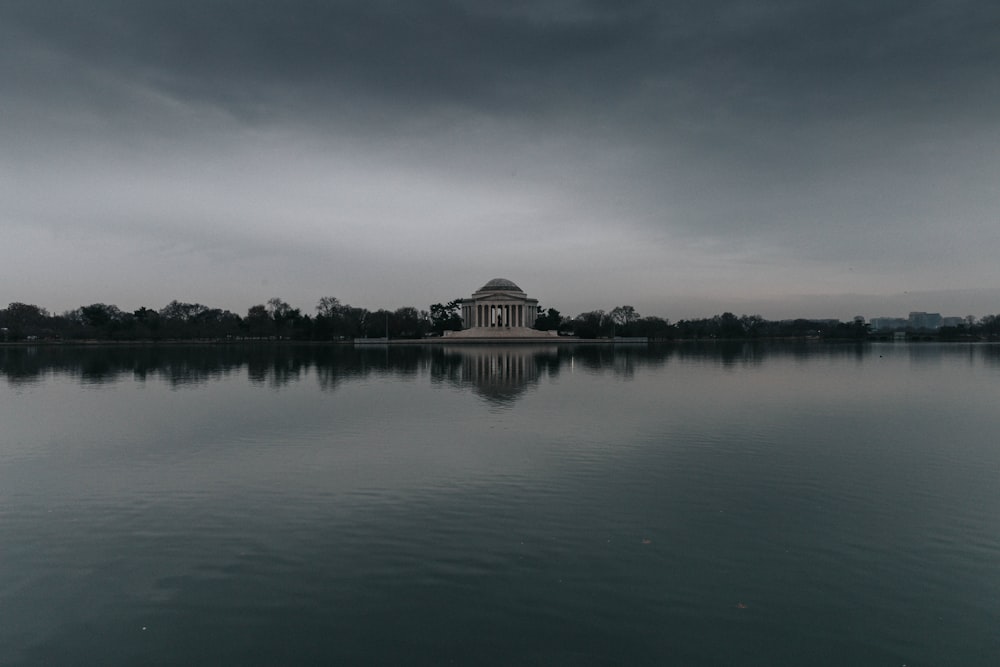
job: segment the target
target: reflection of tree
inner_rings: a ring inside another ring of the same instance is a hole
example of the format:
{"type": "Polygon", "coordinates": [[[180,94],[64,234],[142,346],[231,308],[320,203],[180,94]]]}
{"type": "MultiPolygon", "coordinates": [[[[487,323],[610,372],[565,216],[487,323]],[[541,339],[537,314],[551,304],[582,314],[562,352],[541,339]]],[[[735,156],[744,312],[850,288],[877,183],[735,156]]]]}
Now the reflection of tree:
{"type": "Polygon", "coordinates": [[[283,346],[238,346],[188,345],[166,346],[63,346],[15,347],[0,349],[0,371],[10,382],[31,381],[49,373],[79,378],[84,383],[112,384],[130,378],[142,382],[157,378],[172,387],[200,385],[225,377],[246,368],[251,381],[267,382],[273,386],[282,386],[300,377],[310,364],[310,360],[283,346]]]}
{"type": "Polygon", "coordinates": [[[994,345],[984,345],[973,348],[970,345],[970,353],[973,349],[977,349],[988,366],[995,367],[1000,367],[1000,346],[994,345]]]}
{"type": "MultiPolygon", "coordinates": [[[[350,345],[247,344],[243,345],[57,346],[0,346],[0,374],[12,385],[37,382],[47,375],[67,376],[85,383],[113,384],[127,379],[160,381],[172,387],[198,386],[244,373],[251,384],[279,388],[304,380],[314,373],[321,391],[332,391],[346,382],[369,377],[396,379],[428,378],[430,382],[470,388],[491,403],[509,404],[546,378],[554,378],[569,369],[629,378],[644,369],[657,369],[675,359],[690,363],[717,364],[727,367],[756,366],[771,358],[792,358],[798,363],[811,363],[822,359],[848,358],[857,363],[886,349],[867,345],[720,341],[716,342],[651,345],[417,345],[356,348],[350,345]]],[[[905,351],[916,363],[935,363],[941,355],[960,354],[983,358],[988,365],[1000,365],[1000,345],[953,345],[906,346],[905,351]]]]}
{"type": "Polygon", "coordinates": [[[455,353],[450,349],[437,348],[432,355],[430,366],[430,374],[431,382],[436,384],[446,382],[457,386],[462,384],[463,369],[464,365],[463,356],[455,353]]]}
{"type": "MultiPolygon", "coordinates": [[[[765,354],[763,347],[754,343],[740,341],[721,340],[712,342],[693,342],[676,345],[676,353],[679,359],[689,362],[693,361],[706,362],[716,362],[727,368],[742,365],[753,365],[761,362],[765,354]]],[[[795,350],[789,347],[789,351],[794,355],[795,350]]]]}
{"type": "Polygon", "coordinates": [[[266,384],[274,388],[278,388],[300,379],[307,361],[298,356],[290,353],[286,350],[282,350],[283,354],[263,354],[259,351],[265,348],[258,348],[254,349],[254,353],[247,362],[247,374],[251,382],[257,384],[266,384]]]}
{"type": "MultiPolygon", "coordinates": [[[[0,355],[0,369],[9,381],[37,378],[48,373],[76,377],[86,383],[114,383],[131,376],[141,382],[151,375],[161,374],[172,382],[183,382],[196,372],[188,363],[180,364],[180,359],[166,359],[158,347],[127,348],[96,346],[78,347],[68,346],[6,348],[0,355]]],[[[217,366],[225,360],[217,357],[210,365],[217,366]]]]}
{"type": "Polygon", "coordinates": [[[516,396],[543,377],[556,377],[569,359],[611,372],[631,372],[635,364],[656,363],[657,354],[641,348],[628,352],[627,371],[616,367],[616,352],[610,347],[506,345],[493,347],[424,345],[359,348],[343,345],[237,344],[232,345],[40,346],[0,347],[0,373],[12,384],[36,381],[48,373],[78,378],[81,382],[108,384],[130,379],[142,382],[158,379],[173,387],[196,386],[245,372],[250,383],[279,388],[315,373],[321,389],[329,391],[348,380],[367,376],[407,378],[428,374],[430,381],[475,387],[497,399],[516,396]]]}

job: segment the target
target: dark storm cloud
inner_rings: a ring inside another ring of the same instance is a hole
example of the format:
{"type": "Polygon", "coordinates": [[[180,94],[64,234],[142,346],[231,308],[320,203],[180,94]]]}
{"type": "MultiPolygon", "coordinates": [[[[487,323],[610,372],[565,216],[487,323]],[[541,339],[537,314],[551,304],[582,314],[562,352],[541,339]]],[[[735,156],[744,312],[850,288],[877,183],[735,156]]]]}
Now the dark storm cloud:
{"type": "MultiPolygon", "coordinates": [[[[992,121],[1000,89],[1000,59],[995,36],[1000,30],[1000,6],[979,2],[555,2],[502,4],[489,2],[67,2],[20,3],[7,13],[8,45],[30,45],[29,53],[51,53],[66,59],[64,71],[21,81],[20,93],[46,101],[91,104],[107,117],[128,113],[145,98],[117,100],[132,85],[159,91],[178,101],[211,105],[246,122],[308,123],[372,136],[444,131],[439,126],[471,113],[506,119],[525,133],[542,132],[587,143],[634,146],[633,186],[641,190],[669,188],[700,191],[723,184],[734,196],[780,184],[787,189],[857,164],[894,168],[911,159],[910,146],[930,129],[936,135],[992,121]],[[119,88],[96,91],[93,82],[103,75],[119,88]]],[[[720,225],[723,217],[703,209],[697,225],[720,225]]],[[[24,66],[11,54],[8,68],[24,66]]]]}
{"type": "Polygon", "coordinates": [[[543,18],[486,12],[477,6],[451,3],[338,3],[316,2],[258,3],[237,2],[115,3],[42,2],[21,4],[8,11],[7,31],[37,47],[63,53],[81,64],[120,73],[166,89],[182,97],[197,96],[247,114],[287,111],[318,100],[335,101],[338,95],[358,95],[390,101],[401,109],[433,103],[489,104],[542,102],[553,91],[537,88],[542,83],[554,84],[581,65],[641,37],[650,28],[627,11],[565,20],[558,16],[543,18]]]}
{"type": "Polygon", "coordinates": [[[9,3],[4,11],[8,45],[25,43],[64,54],[84,66],[106,69],[161,87],[181,97],[196,96],[226,106],[242,114],[275,113],[348,94],[386,101],[402,112],[440,103],[533,113],[574,104],[604,109],[619,97],[641,93],[640,86],[653,85],[664,103],[685,107],[707,99],[726,106],[739,99],[740,114],[783,117],[798,113],[824,114],[915,103],[925,112],[948,106],[950,95],[994,95],[981,87],[984,78],[996,83],[998,9],[993,3],[973,2],[550,2],[509,4],[486,2],[79,2],[71,0],[9,3]]]}

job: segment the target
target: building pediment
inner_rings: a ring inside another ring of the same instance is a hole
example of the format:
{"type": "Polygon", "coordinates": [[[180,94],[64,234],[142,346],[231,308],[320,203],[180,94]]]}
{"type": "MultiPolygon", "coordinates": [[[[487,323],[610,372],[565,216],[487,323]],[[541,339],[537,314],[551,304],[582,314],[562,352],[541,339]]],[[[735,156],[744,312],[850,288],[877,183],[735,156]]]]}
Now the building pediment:
{"type": "Polygon", "coordinates": [[[531,301],[525,294],[503,293],[493,293],[481,296],[477,295],[473,295],[473,299],[478,302],[506,302],[515,301],[526,302],[531,301]]]}

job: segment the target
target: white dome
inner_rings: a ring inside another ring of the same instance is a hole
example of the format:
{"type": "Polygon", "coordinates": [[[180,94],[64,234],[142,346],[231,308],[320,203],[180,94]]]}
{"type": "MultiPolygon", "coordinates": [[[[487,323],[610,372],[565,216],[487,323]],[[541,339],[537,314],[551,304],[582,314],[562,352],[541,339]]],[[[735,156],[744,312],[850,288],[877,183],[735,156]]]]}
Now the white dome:
{"type": "Polygon", "coordinates": [[[522,292],[521,288],[517,286],[514,282],[504,278],[494,278],[485,284],[479,291],[509,291],[522,292]]]}

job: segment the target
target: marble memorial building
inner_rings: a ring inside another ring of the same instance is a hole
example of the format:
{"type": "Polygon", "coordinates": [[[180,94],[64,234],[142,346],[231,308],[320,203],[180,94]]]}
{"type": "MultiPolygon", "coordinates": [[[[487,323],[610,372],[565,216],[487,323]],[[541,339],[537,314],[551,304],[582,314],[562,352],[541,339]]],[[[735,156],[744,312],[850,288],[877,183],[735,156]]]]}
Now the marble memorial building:
{"type": "MultiPolygon", "coordinates": [[[[506,278],[495,278],[475,291],[470,298],[462,300],[462,322],[466,330],[472,330],[481,335],[501,335],[505,332],[530,331],[535,324],[535,318],[538,313],[538,299],[529,299],[522,289],[506,278]]],[[[542,332],[532,332],[537,335],[542,332]]]]}

